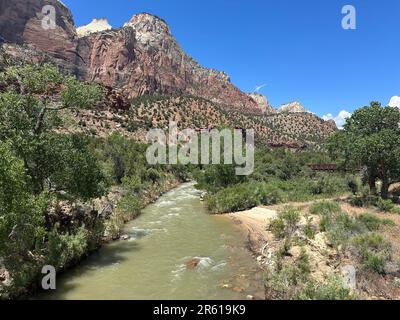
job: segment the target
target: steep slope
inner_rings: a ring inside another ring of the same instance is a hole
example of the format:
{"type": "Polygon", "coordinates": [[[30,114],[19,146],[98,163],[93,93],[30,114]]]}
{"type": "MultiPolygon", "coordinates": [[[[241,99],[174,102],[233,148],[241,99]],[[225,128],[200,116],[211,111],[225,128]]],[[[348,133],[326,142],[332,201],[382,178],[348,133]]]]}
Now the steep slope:
{"type": "Polygon", "coordinates": [[[28,46],[28,47],[48,53],[54,58],[56,62],[69,72],[77,73],[77,69],[82,62],[77,51],[76,32],[72,15],[68,8],[63,5],[59,0],[0,0],[0,38],[4,42],[9,42],[28,46]],[[42,22],[44,17],[42,11],[44,7],[51,5],[55,10],[55,28],[43,28],[42,22]]]}
{"type": "Polygon", "coordinates": [[[97,110],[80,112],[77,117],[77,125],[74,129],[86,131],[101,136],[106,136],[111,128],[144,143],[146,134],[150,128],[167,129],[170,121],[175,121],[180,129],[192,128],[199,131],[212,129],[225,125],[233,128],[248,129],[255,129],[256,143],[274,147],[286,147],[296,149],[306,148],[320,143],[336,130],[334,122],[326,122],[311,113],[302,114],[296,113],[253,115],[245,115],[236,111],[226,111],[218,105],[202,98],[179,96],[146,96],[135,98],[129,110],[117,110],[115,105],[105,103],[97,110]]]}
{"type": "Polygon", "coordinates": [[[279,112],[286,113],[306,113],[307,111],[301,103],[297,101],[295,101],[290,103],[281,105],[278,110],[279,112]]]}
{"type": "Polygon", "coordinates": [[[0,35],[3,41],[21,44],[25,44],[34,49],[40,50],[58,59],[65,69],[74,73],[83,80],[96,81],[108,86],[119,87],[128,98],[149,94],[181,94],[199,96],[235,109],[251,113],[259,113],[258,105],[253,99],[235,87],[225,73],[202,67],[183,51],[171,33],[168,26],[162,19],[146,13],[136,15],[120,29],[112,30],[103,22],[100,27],[98,21],[87,28],[79,29],[81,36],[87,34],[86,37],[78,37],[70,11],[60,2],[56,0],[45,1],[41,0],[0,0],[0,35]],[[42,10],[45,5],[50,5],[55,8],[56,20],[56,29],[46,29],[42,28],[42,10]],[[92,33],[96,28],[101,31],[92,33]]]}
{"type": "Polygon", "coordinates": [[[218,127],[221,123],[245,129],[255,128],[258,141],[263,144],[301,148],[318,143],[337,129],[332,122],[325,122],[316,116],[306,112],[300,104],[294,103],[281,107],[280,112],[272,108],[267,99],[259,94],[246,94],[233,85],[225,73],[203,67],[184,52],[172,35],[168,26],[163,20],[153,15],[145,13],[135,15],[121,29],[114,29],[104,20],[95,20],[90,24],[79,29],[79,36],[75,29],[71,12],[58,0],[16,0],[12,1],[0,0],[0,55],[30,63],[52,62],[65,71],[77,75],[81,80],[100,83],[104,88],[106,98],[99,110],[95,112],[87,111],[78,116],[78,123],[86,124],[77,129],[94,131],[101,135],[106,134],[108,126],[128,132],[135,138],[141,139],[145,130],[152,126],[165,127],[170,120],[180,120],[180,126],[200,129],[218,127]],[[56,10],[56,28],[47,30],[42,27],[42,7],[51,4],[56,10]],[[137,106],[138,100],[131,100],[142,96],[144,102],[137,106]]]}
{"type": "Polygon", "coordinates": [[[177,94],[198,96],[235,109],[259,114],[258,104],[251,98],[232,85],[228,76],[224,73],[202,67],[183,51],[175,39],[171,34],[168,25],[161,19],[149,14],[144,13],[136,15],[121,29],[101,32],[89,35],[79,41],[79,51],[89,67],[88,78],[92,81],[98,81],[109,86],[119,86],[129,98],[150,94],[166,95],[177,94]]]}

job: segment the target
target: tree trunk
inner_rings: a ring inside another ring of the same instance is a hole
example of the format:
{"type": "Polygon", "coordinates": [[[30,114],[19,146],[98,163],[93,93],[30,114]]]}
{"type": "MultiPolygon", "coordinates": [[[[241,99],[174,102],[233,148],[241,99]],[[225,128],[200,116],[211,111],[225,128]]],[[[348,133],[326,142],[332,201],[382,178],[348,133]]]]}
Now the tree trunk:
{"type": "Polygon", "coordinates": [[[381,196],[385,200],[389,198],[389,186],[390,188],[389,180],[386,178],[385,177],[382,181],[381,196]]]}
{"type": "Polygon", "coordinates": [[[369,186],[370,190],[370,192],[372,195],[376,195],[377,193],[376,182],[376,178],[372,176],[369,176],[368,179],[369,186]]]}

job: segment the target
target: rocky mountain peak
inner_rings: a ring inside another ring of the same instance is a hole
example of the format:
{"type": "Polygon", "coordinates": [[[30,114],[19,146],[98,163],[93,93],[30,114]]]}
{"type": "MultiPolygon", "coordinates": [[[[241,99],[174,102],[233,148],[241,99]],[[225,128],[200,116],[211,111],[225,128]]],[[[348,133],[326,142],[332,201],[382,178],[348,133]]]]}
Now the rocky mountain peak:
{"type": "Polygon", "coordinates": [[[76,30],[79,37],[84,37],[89,35],[90,34],[108,30],[111,30],[112,28],[107,19],[103,18],[102,19],[98,19],[94,18],[89,24],[79,27],[76,30]]]}
{"type": "Polygon", "coordinates": [[[263,95],[259,93],[255,92],[248,94],[250,98],[251,98],[256,102],[263,113],[269,113],[274,112],[274,110],[273,108],[266,97],[263,95]]]}
{"type": "Polygon", "coordinates": [[[140,33],[144,34],[149,33],[161,35],[165,36],[166,35],[170,35],[170,30],[168,24],[162,19],[154,15],[147,13],[142,13],[136,14],[131,18],[131,20],[124,24],[124,27],[133,27],[137,33],[140,33]]]}
{"type": "Polygon", "coordinates": [[[291,103],[281,105],[279,109],[279,112],[286,113],[306,113],[308,112],[300,102],[296,101],[292,102],[289,102],[291,103]]]}

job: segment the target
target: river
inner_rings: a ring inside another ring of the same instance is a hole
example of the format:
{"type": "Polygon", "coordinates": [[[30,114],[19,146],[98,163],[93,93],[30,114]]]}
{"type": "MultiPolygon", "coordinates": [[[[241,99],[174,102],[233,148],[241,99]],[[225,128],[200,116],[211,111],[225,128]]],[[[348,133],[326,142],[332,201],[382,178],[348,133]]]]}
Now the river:
{"type": "Polygon", "coordinates": [[[241,230],[225,217],[209,215],[199,197],[199,192],[194,187],[194,183],[187,183],[165,194],[155,203],[144,209],[140,217],[126,225],[125,232],[132,239],[125,241],[119,241],[106,245],[75,268],[57,278],[57,287],[55,291],[39,294],[38,299],[97,299],[104,300],[115,299],[124,300],[128,299],[155,300],[163,299],[172,300],[197,299],[203,300],[216,299],[226,300],[245,299],[249,295],[262,299],[262,284],[261,275],[251,255],[245,248],[245,238],[241,230]],[[185,263],[194,258],[200,259],[200,264],[194,269],[188,269],[185,263]]]}

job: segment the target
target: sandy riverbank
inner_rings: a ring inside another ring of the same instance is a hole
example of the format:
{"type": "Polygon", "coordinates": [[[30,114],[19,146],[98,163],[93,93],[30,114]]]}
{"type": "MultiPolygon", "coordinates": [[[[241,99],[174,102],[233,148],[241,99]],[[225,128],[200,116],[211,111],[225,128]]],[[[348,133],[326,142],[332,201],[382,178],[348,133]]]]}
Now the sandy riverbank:
{"type": "Polygon", "coordinates": [[[271,234],[267,230],[267,226],[269,225],[270,221],[277,217],[277,212],[278,211],[262,207],[257,207],[250,210],[239,212],[226,214],[225,216],[230,219],[243,230],[247,234],[248,244],[249,249],[255,254],[260,255],[267,244],[272,241],[271,234]]]}

